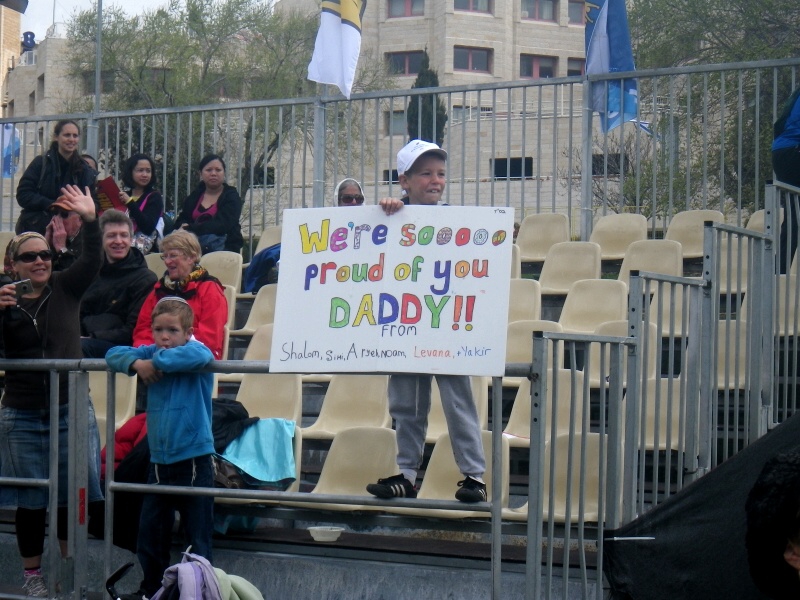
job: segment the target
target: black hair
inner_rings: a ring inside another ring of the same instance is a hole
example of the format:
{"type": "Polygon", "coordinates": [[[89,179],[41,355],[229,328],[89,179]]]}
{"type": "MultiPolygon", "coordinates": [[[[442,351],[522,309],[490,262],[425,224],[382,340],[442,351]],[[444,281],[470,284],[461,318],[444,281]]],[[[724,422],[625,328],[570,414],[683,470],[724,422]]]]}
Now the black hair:
{"type": "Polygon", "coordinates": [[[156,186],[157,182],[156,167],[154,161],[147,154],[141,153],[135,153],[126,162],[123,169],[122,178],[122,183],[131,190],[137,186],[133,179],[133,172],[139,161],[144,160],[149,162],[151,169],[151,179],[147,186],[145,186],[143,193],[148,193],[156,186]]]}
{"type": "Polygon", "coordinates": [[[789,540],[798,541],[798,514],[800,506],[800,453],[794,452],[777,455],[770,459],[763,468],[755,484],[749,492],[745,506],[747,521],[745,545],[747,549],[750,574],[757,587],[771,599],[797,598],[800,593],[800,581],[797,571],[785,561],[784,554],[789,540]]]}
{"type": "Polygon", "coordinates": [[[224,171],[227,171],[226,165],[223,159],[220,155],[214,154],[208,154],[201,159],[199,163],[198,170],[201,171],[212,161],[217,160],[221,163],[224,171]]]}

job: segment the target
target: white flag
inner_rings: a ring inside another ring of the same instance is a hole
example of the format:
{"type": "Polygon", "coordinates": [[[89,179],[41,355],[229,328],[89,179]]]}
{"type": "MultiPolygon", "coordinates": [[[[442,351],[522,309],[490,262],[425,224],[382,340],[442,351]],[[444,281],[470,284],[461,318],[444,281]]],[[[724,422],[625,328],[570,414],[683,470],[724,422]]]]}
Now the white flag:
{"type": "Polygon", "coordinates": [[[321,7],[321,20],[314,51],[308,70],[308,78],[319,83],[336,85],[345,97],[350,97],[361,45],[361,26],[363,14],[366,7],[366,0],[323,0],[321,7]]]}

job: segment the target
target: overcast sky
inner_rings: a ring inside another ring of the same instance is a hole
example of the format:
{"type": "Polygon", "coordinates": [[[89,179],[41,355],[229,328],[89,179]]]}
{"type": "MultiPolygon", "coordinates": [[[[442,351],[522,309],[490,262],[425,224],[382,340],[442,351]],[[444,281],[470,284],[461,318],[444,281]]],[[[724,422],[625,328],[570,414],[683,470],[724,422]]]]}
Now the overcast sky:
{"type": "MultiPolygon", "coordinates": [[[[68,22],[72,14],[82,10],[93,9],[95,0],[29,0],[27,9],[22,18],[22,32],[30,31],[34,32],[36,40],[43,40],[48,27],[53,23],[54,10],[55,6],[55,22],[68,22]]],[[[120,2],[116,0],[104,0],[103,8],[117,4],[122,5],[128,14],[135,14],[153,8],[166,5],[169,0],[137,0],[133,2],[120,2]]]]}

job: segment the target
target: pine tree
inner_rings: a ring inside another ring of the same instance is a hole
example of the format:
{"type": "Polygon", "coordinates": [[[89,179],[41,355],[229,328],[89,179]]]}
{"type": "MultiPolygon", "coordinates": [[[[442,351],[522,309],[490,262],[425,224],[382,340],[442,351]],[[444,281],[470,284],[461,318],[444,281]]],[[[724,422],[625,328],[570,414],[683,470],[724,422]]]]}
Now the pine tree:
{"type": "MultiPolygon", "coordinates": [[[[425,94],[411,97],[409,103],[407,111],[407,128],[410,139],[419,139],[437,143],[440,147],[443,143],[445,126],[448,119],[444,102],[435,94],[425,94]]],[[[411,89],[432,88],[439,87],[438,73],[430,67],[429,57],[426,49],[421,60],[420,70],[411,89]]]]}

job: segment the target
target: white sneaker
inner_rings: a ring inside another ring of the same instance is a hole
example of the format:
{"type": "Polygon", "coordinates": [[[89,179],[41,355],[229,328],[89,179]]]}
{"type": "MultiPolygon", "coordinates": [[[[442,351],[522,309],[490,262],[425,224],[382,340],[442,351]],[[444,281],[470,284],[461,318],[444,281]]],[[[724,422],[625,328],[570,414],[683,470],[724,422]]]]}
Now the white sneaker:
{"type": "Polygon", "coordinates": [[[27,576],[23,589],[25,590],[28,597],[33,597],[48,598],[48,593],[47,586],[44,577],[41,575],[33,575],[28,577],[27,576]]]}

